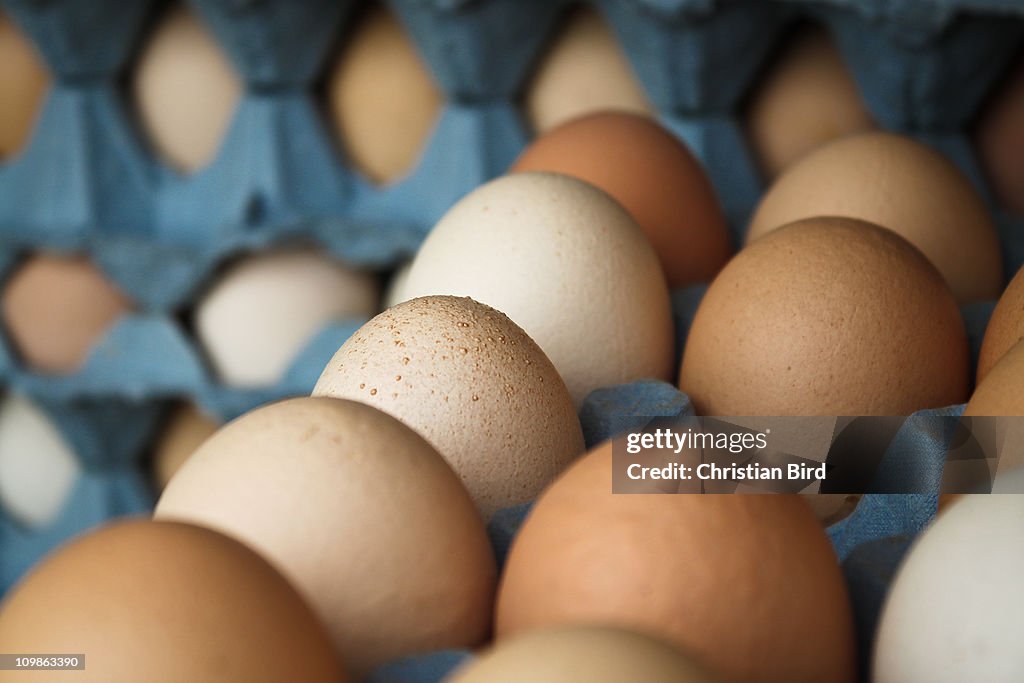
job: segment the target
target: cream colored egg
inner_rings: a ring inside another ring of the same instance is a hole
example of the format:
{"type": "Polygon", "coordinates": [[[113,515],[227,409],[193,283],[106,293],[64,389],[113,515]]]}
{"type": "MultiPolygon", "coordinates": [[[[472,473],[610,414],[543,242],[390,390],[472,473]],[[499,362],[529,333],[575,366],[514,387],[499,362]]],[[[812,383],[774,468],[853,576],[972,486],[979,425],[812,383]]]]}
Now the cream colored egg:
{"type": "Polygon", "coordinates": [[[557,369],[578,405],[593,389],[643,378],[668,379],[673,363],[673,332],[667,286],[657,255],[636,223],[623,208],[598,188],[567,176],[543,173],[519,173],[493,180],[461,199],[437,224],[418,252],[403,290],[408,298],[436,294],[467,296],[502,311],[535,340],[557,369]]]}
{"type": "Polygon", "coordinates": [[[327,93],[330,116],[350,160],[359,171],[375,183],[388,183],[397,180],[412,170],[426,144],[439,115],[443,98],[411,39],[397,18],[382,5],[374,4],[354,29],[328,78],[327,93]]]}
{"type": "Polygon", "coordinates": [[[791,38],[778,59],[760,81],[751,96],[746,115],[748,134],[754,151],[766,176],[772,179],[799,158],[816,147],[843,136],[872,129],[876,126],[861,97],[859,89],[829,33],[820,27],[806,27],[791,38]]]}
{"type": "Polygon", "coordinates": [[[966,681],[1013,683],[1024,680],[1024,659],[1020,655],[1020,645],[1024,632],[1024,585],[1020,578],[1020,568],[1024,562],[1024,497],[1016,495],[966,495],[947,508],[917,540],[902,565],[886,599],[876,637],[872,680],[878,683],[962,683],[966,681]]]}
{"type": "Polygon", "coordinates": [[[147,39],[133,76],[133,95],[143,130],[159,155],[174,168],[186,172],[193,172],[209,164],[217,153],[242,95],[243,85],[213,35],[184,2],[173,7],[162,20],[153,35],[147,39]]]}
{"type": "Polygon", "coordinates": [[[17,154],[28,141],[40,111],[46,90],[49,86],[50,77],[34,46],[5,13],[0,12],[0,159],[17,154]]]}
{"type": "Polygon", "coordinates": [[[532,499],[584,450],[584,441],[571,396],[551,362],[532,339],[502,313],[467,298],[439,296],[414,299],[389,309],[362,327],[339,349],[321,376],[312,394],[367,402],[399,419],[428,439],[458,473],[486,519],[499,509],[532,499]]]}
{"type": "Polygon", "coordinates": [[[370,316],[375,312],[380,293],[376,277],[369,273],[358,271],[317,250],[307,249],[282,249],[244,257],[231,267],[198,302],[195,315],[196,332],[217,375],[227,385],[247,387],[270,385],[280,380],[301,351],[330,322],[346,318],[370,316]]]}
{"type": "Polygon", "coordinates": [[[68,496],[81,473],[81,468],[74,453],[58,429],[42,411],[27,399],[13,394],[7,396],[0,405],[0,505],[13,519],[30,528],[44,527],[54,521],[61,512],[68,496]]]}
{"type": "Polygon", "coordinates": [[[914,140],[889,133],[875,132],[842,138],[810,152],[778,178],[759,203],[749,228],[748,243],[787,223],[817,216],[836,216],[860,219],[890,229],[918,248],[938,269],[960,303],[997,298],[1002,290],[1002,261],[1000,245],[989,210],[968,179],[947,158],[914,140]]]}
{"type": "Polygon", "coordinates": [[[220,422],[205,414],[192,404],[185,404],[176,410],[159,435],[153,456],[153,477],[158,491],[162,491],[173,476],[197,448],[219,428],[220,422]]]}
{"type": "Polygon", "coordinates": [[[499,643],[445,680],[449,683],[576,683],[620,683],[626,681],[642,681],[646,683],[711,683],[714,679],[676,649],[656,639],[626,630],[610,627],[578,626],[537,630],[499,643]]]}
{"type": "Polygon", "coordinates": [[[481,643],[489,631],[496,569],[484,526],[467,492],[441,456],[421,437],[387,414],[360,403],[326,398],[298,398],[269,405],[250,412],[222,428],[195,452],[171,481],[157,504],[155,518],[179,520],[209,527],[245,542],[266,557],[293,582],[327,625],[335,645],[357,679],[384,662],[406,655],[438,649],[474,647],[481,643]]]}
{"type": "Polygon", "coordinates": [[[654,111],[627,58],[608,24],[598,12],[587,5],[573,11],[568,17],[564,28],[540,62],[536,73],[527,86],[525,98],[525,113],[535,132],[544,133],[561,124],[585,114],[607,110],[621,110],[651,115],[654,111]]]}

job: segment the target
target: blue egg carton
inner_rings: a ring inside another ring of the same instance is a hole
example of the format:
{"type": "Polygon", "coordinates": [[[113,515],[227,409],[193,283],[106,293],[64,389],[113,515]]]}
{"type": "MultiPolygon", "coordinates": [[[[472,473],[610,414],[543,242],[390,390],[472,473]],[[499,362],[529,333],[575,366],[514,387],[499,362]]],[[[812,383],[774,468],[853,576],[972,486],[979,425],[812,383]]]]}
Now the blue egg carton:
{"type": "MultiPolygon", "coordinates": [[[[0,4],[37,46],[54,78],[30,142],[19,155],[0,163],[0,277],[13,271],[23,255],[40,250],[87,253],[138,305],[139,311],[119,321],[73,377],[42,376],[21,366],[15,348],[0,336],[0,383],[41,404],[81,459],[84,473],[57,521],[43,529],[25,530],[0,512],[0,593],[55,543],[111,517],[148,511],[153,502],[142,461],[171,399],[190,400],[226,420],[268,400],[309,392],[326,361],[362,320],[335,320],[310,341],[277,385],[245,391],[222,386],[178,316],[234,255],[296,240],[313,241],[354,265],[385,271],[412,255],[437,220],[460,196],[505,171],[531,137],[518,105],[524,86],[574,0],[390,0],[446,99],[417,164],[404,179],[386,186],[373,185],[349,163],[317,108],[316,83],[364,3],[353,0],[186,0],[212,32],[246,87],[214,161],[194,174],[180,175],[158,160],[138,129],[120,86],[162,3],[156,0],[2,0],[0,4]]],[[[967,128],[1016,55],[1024,33],[1024,2],[1002,0],[588,0],[607,18],[663,123],[688,145],[705,165],[722,202],[737,245],[764,184],[747,143],[741,119],[745,97],[792,25],[810,19],[831,31],[874,117],[883,127],[912,135],[942,150],[978,185],[997,217],[1008,275],[1024,264],[1024,218],[1007,214],[994,201],[969,140],[967,128]]],[[[934,513],[933,497],[876,497],[830,531],[859,606],[870,605],[887,583],[895,553],[885,539],[912,537],[934,513]]],[[[669,414],[690,409],[688,399],[669,385],[642,383],[595,393],[580,413],[589,441],[630,428],[630,416],[669,414]]],[[[699,286],[672,293],[679,352],[705,287],[699,286]]],[[[993,304],[986,302],[963,309],[975,355],[993,304]]],[[[523,512],[512,511],[503,528],[491,527],[500,554],[523,512]]],[[[392,669],[383,680],[424,681],[436,678],[401,678],[424,669],[413,664],[392,669]]],[[[435,674],[465,657],[457,652],[430,657],[435,674]]]]}

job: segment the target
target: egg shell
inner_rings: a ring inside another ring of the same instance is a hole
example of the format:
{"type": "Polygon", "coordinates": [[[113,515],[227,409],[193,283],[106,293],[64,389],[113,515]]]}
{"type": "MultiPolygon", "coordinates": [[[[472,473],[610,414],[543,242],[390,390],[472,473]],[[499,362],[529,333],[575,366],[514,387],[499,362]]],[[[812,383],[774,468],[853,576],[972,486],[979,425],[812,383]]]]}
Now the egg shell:
{"type": "Polygon", "coordinates": [[[279,381],[302,350],[328,323],[349,317],[369,317],[375,312],[380,296],[379,283],[374,275],[354,269],[322,252],[313,249],[283,248],[259,254],[245,256],[227,270],[199,300],[195,313],[196,332],[217,375],[227,385],[242,387],[269,386],[279,381]]]}
{"type": "Polygon", "coordinates": [[[386,661],[421,652],[478,645],[488,634],[496,569],[482,520],[455,474],[436,451],[412,430],[379,410],[359,403],[327,398],[298,398],[269,405],[250,412],[222,428],[195,452],[166,488],[157,505],[155,518],[185,521],[212,528],[247,543],[278,567],[299,589],[327,625],[335,645],[357,679],[386,661]]]}
{"type": "Polygon", "coordinates": [[[583,436],[571,396],[551,362],[525,332],[500,312],[467,298],[441,296],[413,299],[381,313],[351,336],[328,363],[312,394],[365,402],[393,416],[420,433],[441,453],[460,477],[486,519],[501,508],[531,500],[585,449],[583,436]]]}
{"type": "Polygon", "coordinates": [[[559,624],[611,624],[659,637],[684,649],[724,681],[851,683],[856,679],[852,614],[843,579],[827,537],[801,496],[668,494],[636,495],[612,493],[612,444],[608,442],[580,460],[542,495],[514,541],[505,569],[496,606],[497,643],[518,633],[559,624]]]}
{"type": "Polygon", "coordinates": [[[977,373],[977,381],[980,385],[991,370],[1009,350],[1024,338],[1024,269],[1020,269],[1001,296],[990,318],[986,328],[978,360],[977,373]]]}
{"type": "Polygon", "coordinates": [[[407,298],[438,294],[465,295],[502,311],[536,341],[558,370],[578,406],[592,389],[644,378],[666,379],[673,365],[673,333],[668,290],[655,252],[628,213],[603,191],[572,177],[544,173],[517,173],[491,181],[470,193],[449,210],[426,239],[415,258],[403,291],[407,298]]]}
{"type": "Polygon", "coordinates": [[[219,428],[220,423],[209,417],[192,404],[186,404],[175,410],[159,436],[153,455],[154,481],[158,491],[162,490],[184,463],[201,444],[219,428]]]}
{"type": "Polygon", "coordinates": [[[146,521],[119,522],[74,540],[47,557],[10,594],[0,610],[0,647],[11,653],[85,654],[85,669],[64,674],[41,674],[37,671],[3,672],[3,681],[73,680],[85,683],[135,683],[139,681],[185,681],[207,683],[230,681],[273,682],[288,680],[343,683],[346,679],[322,624],[292,586],[263,559],[239,543],[214,532],[189,525],[146,521]]]}
{"type": "Polygon", "coordinates": [[[989,427],[995,431],[995,452],[999,457],[993,474],[997,476],[1024,465],[1024,449],[1020,448],[1024,440],[1024,411],[1024,342],[1014,345],[991,369],[977,387],[965,407],[963,415],[968,418],[985,417],[1019,418],[996,420],[989,427]]]}
{"type": "Polygon", "coordinates": [[[627,111],[650,116],[655,112],[614,34],[599,12],[587,6],[579,6],[569,13],[561,31],[552,41],[550,49],[540,60],[536,71],[525,89],[524,106],[526,117],[535,132],[544,133],[579,116],[603,110],[627,111]]]}
{"type": "Polygon", "coordinates": [[[875,642],[872,680],[876,683],[934,683],[974,681],[1011,682],[1024,680],[1024,662],[1019,653],[1024,630],[1024,584],[1020,581],[1019,568],[1024,562],[1024,497],[1013,495],[975,495],[962,497],[944,511],[912,546],[891,587],[882,612],[875,642]]]}
{"type": "Polygon", "coordinates": [[[0,406],[0,507],[15,520],[29,528],[43,527],[54,521],[62,511],[66,500],[82,471],[74,452],[48,416],[29,400],[16,394],[9,394],[0,406]]]}
{"type": "Polygon", "coordinates": [[[997,89],[988,103],[982,110],[975,127],[975,147],[980,157],[992,188],[1002,206],[1015,215],[1024,215],[1024,139],[1024,127],[1020,124],[1024,116],[1024,59],[1020,59],[999,83],[997,89]]]}
{"type": "Polygon", "coordinates": [[[875,132],[842,138],[809,153],[777,179],[762,198],[751,221],[747,240],[751,242],[786,223],[816,216],[841,216],[865,220],[894,231],[916,246],[938,268],[961,304],[998,297],[1003,285],[1001,247],[987,206],[967,178],[945,157],[918,142],[891,133],[875,132]]]}
{"type": "Polygon", "coordinates": [[[0,146],[0,158],[7,158],[20,152],[28,141],[35,126],[50,81],[49,74],[32,44],[5,13],[0,12],[0,67],[0,146]]]}
{"type": "Polygon", "coordinates": [[[5,285],[0,303],[6,333],[15,346],[23,362],[32,369],[51,374],[71,374],[80,369],[95,346],[119,319],[133,310],[133,304],[88,257],[72,255],[37,254],[20,265],[5,285]]]}
{"type": "Polygon", "coordinates": [[[857,85],[834,41],[825,28],[807,25],[790,37],[782,52],[759,81],[744,112],[748,138],[765,176],[771,179],[814,148],[843,136],[872,129],[876,126],[863,101],[857,85]]]}
{"type": "Polygon", "coordinates": [[[730,257],[732,250],[725,219],[713,187],[699,162],[674,135],[649,118],[623,112],[602,112],[575,119],[538,138],[526,149],[512,167],[511,172],[542,171],[562,173],[585,181],[607,192],[633,216],[656,251],[670,287],[679,287],[711,280],[730,257]]]}
{"type": "Polygon", "coordinates": [[[710,683],[714,680],[675,648],[655,639],[625,630],[605,627],[578,626],[534,631],[503,641],[445,679],[447,683],[520,683],[524,681],[535,683],[619,683],[623,681],[643,681],[647,683],[710,683]]]}
{"type": "Polygon", "coordinates": [[[243,93],[242,83],[213,35],[185,3],[176,3],[163,17],[152,36],[146,40],[133,74],[133,99],[143,131],[159,156],[176,170],[190,173],[209,165],[219,149],[243,93]]]}
{"type": "Polygon", "coordinates": [[[925,408],[963,403],[968,394],[968,342],[958,307],[938,272],[913,246],[893,232],[859,221],[841,218],[813,218],[780,228],[751,244],[732,260],[709,288],[694,318],[683,357],[679,383],[701,415],[906,415],[925,408]]]}
{"type": "Polygon", "coordinates": [[[383,4],[374,3],[356,26],[327,79],[327,101],[331,119],[352,164],[370,180],[377,183],[397,181],[414,167],[438,119],[443,101],[442,95],[407,32],[398,20],[383,4]]]}

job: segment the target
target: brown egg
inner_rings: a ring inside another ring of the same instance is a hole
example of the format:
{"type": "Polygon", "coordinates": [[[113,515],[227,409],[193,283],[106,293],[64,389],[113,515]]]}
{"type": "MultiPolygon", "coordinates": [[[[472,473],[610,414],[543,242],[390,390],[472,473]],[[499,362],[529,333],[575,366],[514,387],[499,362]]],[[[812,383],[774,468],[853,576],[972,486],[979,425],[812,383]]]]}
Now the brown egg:
{"type": "Polygon", "coordinates": [[[968,345],[958,306],[934,267],[905,240],[890,231],[854,219],[813,218],[780,228],[743,249],[712,283],[694,318],[683,357],[679,386],[689,394],[700,415],[906,415],[920,409],[962,403],[968,392],[968,345]]]}
{"type": "Polygon", "coordinates": [[[398,180],[414,168],[438,118],[443,98],[405,29],[394,15],[381,4],[373,4],[356,27],[328,77],[327,100],[331,118],[352,164],[374,183],[388,183],[398,180]]]}
{"type": "MultiPolygon", "coordinates": [[[[993,365],[975,390],[964,410],[964,417],[1015,417],[1024,416],[1024,342],[1019,342],[1009,349],[997,363],[993,365]]],[[[1024,450],[1019,445],[1024,442],[1024,419],[1008,419],[995,421],[986,426],[994,432],[994,442],[999,458],[993,476],[1008,473],[1024,464],[1024,450]]]]}
{"type": "Polygon", "coordinates": [[[994,96],[983,109],[975,128],[975,145],[993,190],[1003,207],[1014,214],[1024,214],[1024,127],[1021,123],[1024,119],[1024,59],[1022,57],[998,86],[994,96]]]}
{"type": "Polygon", "coordinates": [[[424,436],[442,454],[460,477],[486,519],[499,509],[531,500],[584,450],[584,440],[572,398],[549,358],[525,332],[501,312],[465,297],[433,296],[411,300],[386,310],[358,330],[336,353],[318,380],[312,395],[354,400],[370,404],[392,415],[424,436]]]}
{"type": "Polygon", "coordinates": [[[49,74],[32,44],[4,12],[0,12],[0,159],[16,155],[28,141],[41,108],[50,79],[49,74]]]}
{"type": "Polygon", "coordinates": [[[159,436],[153,455],[153,476],[158,491],[162,491],[173,476],[198,447],[219,428],[220,423],[199,410],[193,403],[181,406],[175,411],[159,436]]]}
{"type": "Polygon", "coordinates": [[[209,164],[219,150],[243,91],[243,85],[215,38],[184,2],[173,6],[146,42],[133,76],[133,93],[143,130],[162,159],[181,172],[193,172],[209,164]]]}
{"type": "Polygon", "coordinates": [[[771,179],[812,149],[839,137],[872,129],[875,125],[862,99],[857,85],[844,63],[843,58],[828,32],[821,27],[805,27],[792,36],[775,63],[771,65],[751,95],[745,117],[749,139],[765,176],[771,179]]]}
{"type": "Polygon", "coordinates": [[[618,112],[602,112],[571,121],[534,141],[513,165],[511,172],[542,171],[555,172],[576,177],[604,190],[630,212],[654,247],[671,287],[711,280],[729,258],[731,247],[724,218],[713,188],[699,163],[682,143],[653,120],[633,114],[618,112]]]}
{"type": "Polygon", "coordinates": [[[25,364],[38,371],[56,374],[70,374],[80,369],[97,343],[104,337],[117,320],[130,312],[134,305],[87,257],[50,254],[39,254],[30,258],[18,268],[5,285],[0,306],[6,331],[25,364]]]}
{"type": "Polygon", "coordinates": [[[552,42],[550,50],[541,58],[536,72],[526,87],[524,105],[526,116],[535,132],[544,133],[579,116],[605,110],[627,111],[647,115],[653,114],[653,108],[634,73],[628,60],[611,29],[598,11],[585,5],[573,9],[567,17],[563,29],[552,42]]]}
{"type": "Polygon", "coordinates": [[[577,626],[538,630],[505,640],[444,680],[448,683],[617,683],[628,681],[642,681],[646,683],[712,683],[713,679],[679,651],[661,641],[622,629],[590,626],[577,626]]]}
{"type": "Polygon", "coordinates": [[[148,681],[224,682],[228,681],[275,682],[289,680],[338,682],[346,680],[323,626],[292,586],[264,560],[238,542],[208,530],[182,524],[131,520],[114,524],[79,538],[50,555],[13,590],[0,609],[0,642],[7,653],[84,654],[85,669],[62,675],[4,671],[2,681],[74,680],[84,683],[110,683],[148,681]]]}
{"type": "Polygon", "coordinates": [[[893,230],[922,251],[942,274],[960,303],[997,298],[1002,288],[1002,261],[999,242],[987,207],[967,178],[951,163],[935,151],[907,138],[882,132],[843,137],[808,154],[783,174],[763,197],[752,220],[747,239],[751,242],[780,226],[801,219],[824,215],[858,218],[893,230]]]}
{"type": "Polygon", "coordinates": [[[501,582],[496,610],[497,642],[521,632],[561,624],[615,625],[660,637],[690,652],[713,673],[728,681],[848,683],[856,680],[853,623],[845,585],[830,543],[805,502],[798,496],[768,495],[629,495],[612,493],[612,447],[610,441],[580,460],[542,495],[513,544],[501,582]]]}
{"type": "Polygon", "coordinates": [[[977,383],[981,383],[988,373],[1011,348],[1024,338],[1024,269],[1020,269],[1000,298],[987,325],[978,360],[977,375],[977,383]]]}
{"type": "Polygon", "coordinates": [[[416,653],[445,648],[473,647],[481,643],[488,633],[496,569],[484,526],[467,492],[441,456],[419,435],[384,413],[360,403],[326,398],[297,398],[265,406],[234,420],[204,442],[169,483],[157,505],[155,518],[181,520],[213,528],[247,543],[271,561],[296,585],[327,625],[335,645],[357,679],[385,661],[416,653]]]}

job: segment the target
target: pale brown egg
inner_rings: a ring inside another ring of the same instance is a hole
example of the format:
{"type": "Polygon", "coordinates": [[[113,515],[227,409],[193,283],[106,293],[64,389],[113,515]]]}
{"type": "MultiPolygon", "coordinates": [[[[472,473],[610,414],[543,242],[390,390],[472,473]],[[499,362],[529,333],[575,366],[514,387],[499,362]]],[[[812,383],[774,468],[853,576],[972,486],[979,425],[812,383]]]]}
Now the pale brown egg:
{"type": "Polygon", "coordinates": [[[968,179],[945,157],[918,142],[894,134],[877,132],[842,138],[810,152],[778,178],[758,205],[747,234],[748,243],[785,224],[814,216],[841,216],[865,220],[894,231],[916,246],[938,268],[960,303],[998,298],[1003,283],[1001,248],[988,209],[968,179]]]}
{"type": "Polygon", "coordinates": [[[821,27],[807,26],[797,31],[751,93],[745,114],[748,137],[761,168],[767,178],[772,179],[795,161],[814,148],[843,136],[872,129],[875,125],[863,101],[857,85],[834,41],[827,31],[821,27]]]}
{"type": "Polygon", "coordinates": [[[711,683],[714,679],[681,652],[657,639],[622,629],[596,626],[575,626],[537,630],[503,641],[444,680],[448,683],[620,683],[627,681],[642,681],[646,683],[711,683]]]}
{"type": "Polygon", "coordinates": [[[367,323],[344,343],[325,368],[312,394],[368,403],[392,415],[424,436],[442,454],[460,477],[486,519],[499,509],[531,500],[584,450],[584,441],[571,395],[549,359],[526,333],[501,312],[467,298],[436,296],[415,299],[392,307],[367,323]]]}
{"type": "Polygon", "coordinates": [[[197,683],[302,681],[342,683],[346,678],[323,625],[293,587],[264,560],[240,543],[206,529],[178,523],[132,521],[116,523],[74,540],[47,557],[8,596],[0,611],[0,642],[6,653],[84,654],[84,669],[63,674],[3,671],[3,681],[71,680],[92,683],[135,683],[139,681],[188,681],[197,683]]]}
{"type": "Polygon", "coordinates": [[[34,46],[6,14],[0,11],[0,160],[15,155],[27,144],[42,106],[43,100],[50,83],[50,76],[34,46]]]}
{"type": "Polygon", "coordinates": [[[173,476],[198,447],[219,428],[220,422],[210,417],[192,404],[185,404],[176,409],[159,435],[153,455],[153,478],[158,491],[162,491],[173,476]]]}
{"type": "Polygon", "coordinates": [[[31,257],[15,271],[5,285],[0,305],[6,332],[24,363],[31,368],[45,373],[70,374],[80,369],[96,345],[119,319],[133,310],[133,303],[86,256],[48,254],[39,254],[31,257]]]}
{"type": "MultiPolygon", "coordinates": [[[[979,383],[964,410],[964,417],[1015,417],[1024,416],[1024,342],[1017,342],[987,372],[984,380],[979,383]]],[[[994,434],[995,452],[988,455],[998,454],[999,458],[993,476],[1008,473],[1024,464],[1024,450],[1020,446],[1024,441],[1024,419],[996,420],[987,426],[994,434]]]]}
{"type": "Polygon", "coordinates": [[[212,528],[249,544],[282,571],[298,588],[327,625],[336,647],[357,679],[385,661],[434,649],[477,647],[488,634],[496,573],[494,557],[481,519],[468,494],[443,458],[420,436],[385,413],[360,403],[328,398],[298,398],[265,406],[234,420],[204,442],[169,483],[157,505],[155,518],[185,521],[212,528]]]}
{"type": "Polygon", "coordinates": [[[573,120],[536,139],[522,154],[511,168],[512,172],[542,171],[560,173],[578,178],[603,190],[616,200],[633,216],[656,251],[670,287],[678,287],[711,280],[730,257],[732,248],[725,220],[715,192],[700,163],[675,136],[652,119],[624,112],[601,112],[573,120]]]}
{"type": "Polygon", "coordinates": [[[331,119],[351,163],[372,182],[384,184],[396,181],[412,170],[426,145],[443,103],[442,95],[406,30],[395,16],[381,4],[373,4],[352,32],[328,77],[326,96],[331,119]]]}
{"type": "Polygon", "coordinates": [[[974,139],[976,148],[995,194],[1003,207],[1011,213],[1019,215],[1024,214],[1024,116],[1024,59],[1020,59],[998,86],[989,103],[984,107],[976,125],[974,139]]]}
{"type": "Polygon", "coordinates": [[[936,269],[913,246],[893,232],[861,221],[841,218],[815,218],[797,222],[774,231],[742,250],[712,283],[694,318],[683,357],[679,386],[688,393],[700,415],[907,415],[917,410],[960,403],[967,397],[969,378],[967,338],[957,304],[936,269]]]}
{"type": "Polygon", "coordinates": [[[166,163],[183,172],[193,172],[208,165],[219,150],[242,94],[243,84],[214,37],[200,19],[184,2],[172,7],[146,42],[133,75],[133,96],[143,130],[157,153],[166,163]]]}
{"type": "Polygon", "coordinates": [[[534,131],[544,133],[579,116],[603,110],[627,111],[650,116],[654,111],[623,50],[610,27],[598,11],[586,5],[576,8],[568,15],[561,31],[554,39],[549,50],[540,60],[537,70],[526,86],[524,104],[526,116],[534,131]]]}
{"type": "Polygon", "coordinates": [[[979,355],[977,371],[977,383],[981,383],[989,372],[1010,349],[1024,338],[1024,269],[1020,269],[1001,296],[988,322],[979,355]]]}
{"type": "Polygon", "coordinates": [[[588,624],[617,626],[655,635],[682,648],[724,681],[851,683],[856,679],[853,621],[845,584],[827,537],[804,501],[798,496],[770,495],[616,494],[612,492],[612,444],[608,442],[580,460],[541,496],[514,542],[503,575],[496,608],[497,643],[523,632],[557,625],[588,624]]]}

